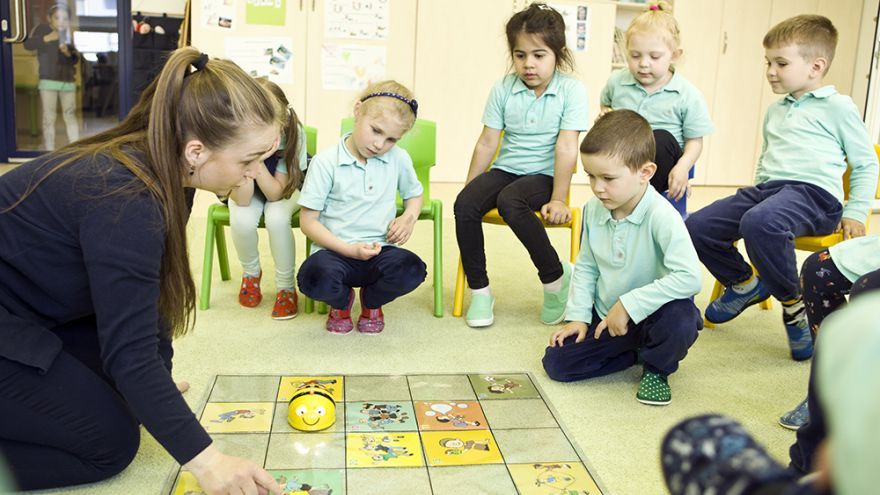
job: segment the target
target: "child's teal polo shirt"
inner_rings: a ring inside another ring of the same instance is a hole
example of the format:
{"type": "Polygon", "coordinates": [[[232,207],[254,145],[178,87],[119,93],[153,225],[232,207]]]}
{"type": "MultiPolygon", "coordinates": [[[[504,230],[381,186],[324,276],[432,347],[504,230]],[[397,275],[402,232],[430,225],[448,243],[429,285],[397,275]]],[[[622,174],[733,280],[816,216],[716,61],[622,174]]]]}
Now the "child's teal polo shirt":
{"type": "Polygon", "coordinates": [[[491,167],[519,175],[554,175],[555,147],[560,130],[585,131],[588,126],[587,97],[586,90],[581,82],[575,78],[556,72],[542,95],[536,99],[534,91],[529,89],[515,73],[508,75],[495,84],[491,91],[485,107],[482,122],[487,127],[504,131],[499,155],[491,167]]]}
{"type": "Polygon", "coordinates": [[[653,188],[649,186],[633,212],[623,219],[614,220],[598,198],[591,198],[584,207],[584,220],[580,251],[574,268],[565,320],[591,323],[593,307],[601,318],[605,318],[613,305],[620,300],[633,322],[638,323],[672,300],[686,299],[700,292],[702,284],[702,274],[698,257],[686,227],[680,215],[670,203],[653,188]]]}
{"type": "Polygon", "coordinates": [[[868,132],[857,108],[850,97],[840,94],[830,84],[805,94],[797,100],[789,94],[769,106],[763,126],[763,149],[756,168],[755,184],[775,180],[794,180],[813,184],[827,191],[844,203],[842,179],[848,163],[851,167],[849,199],[843,210],[844,217],[864,223],[875,193],[878,177],[878,159],[868,132]]]}
{"type": "Polygon", "coordinates": [[[650,124],[654,130],[665,130],[671,133],[683,149],[686,140],[706,136],[712,133],[714,129],[708,109],[702,94],[695,86],[676,73],[665,86],[650,95],[634,77],[629,70],[625,68],[614,71],[600,94],[600,105],[614,109],[630,109],[642,115],[650,124]]]}
{"type": "MultiPolygon", "coordinates": [[[[368,158],[366,164],[359,163],[344,145],[350,133],[342,137],[336,146],[319,152],[311,161],[298,203],[303,207],[321,212],[318,221],[338,238],[347,243],[361,242],[387,244],[386,237],[388,227],[395,217],[397,209],[396,198],[398,191],[404,200],[420,196],[424,190],[414,170],[411,158],[406,151],[396,146],[383,155],[368,158]]],[[[316,243],[313,252],[320,248],[316,243]]]]}

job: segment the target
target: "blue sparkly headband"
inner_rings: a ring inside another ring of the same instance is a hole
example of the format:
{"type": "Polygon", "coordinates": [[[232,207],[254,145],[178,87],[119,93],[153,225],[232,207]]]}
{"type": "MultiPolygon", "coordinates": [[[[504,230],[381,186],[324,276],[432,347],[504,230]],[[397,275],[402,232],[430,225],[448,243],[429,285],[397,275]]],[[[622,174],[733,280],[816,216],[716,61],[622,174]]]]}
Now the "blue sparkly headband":
{"type": "Polygon", "coordinates": [[[409,99],[399,94],[391,92],[375,92],[367,95],[360,99],[361,102],[363,102],[370,98],[380,96],[391,97],[399,100],[407,104],[411,109],[417,118],[418,106],[418,102],[414,99],[409,99]]]}

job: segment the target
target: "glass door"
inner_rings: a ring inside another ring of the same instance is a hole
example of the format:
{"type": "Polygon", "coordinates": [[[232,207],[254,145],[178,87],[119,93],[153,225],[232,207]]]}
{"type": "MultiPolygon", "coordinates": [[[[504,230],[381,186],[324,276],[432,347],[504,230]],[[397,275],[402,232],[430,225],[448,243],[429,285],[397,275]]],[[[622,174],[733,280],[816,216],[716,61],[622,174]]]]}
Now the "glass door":
{"type": "MultiPolygon", "coordinates": [[[[123,33],[130,32],[130,20],[123,24],[120,19],[129,17],[129,12],[120,12],[115,0],[0,0],[0,21],[4,40],[0,52],[0,81],[3,96],[0,151],[0,162],[24,159],[58,148],[78,139],[104,130],[118,123],[126,108],[125,101],[120,101],[120,42],[120,26],[128,27],[123,33]]],[[[118,2],[123,9],[129,7],[130,2],[118,2]]]]}

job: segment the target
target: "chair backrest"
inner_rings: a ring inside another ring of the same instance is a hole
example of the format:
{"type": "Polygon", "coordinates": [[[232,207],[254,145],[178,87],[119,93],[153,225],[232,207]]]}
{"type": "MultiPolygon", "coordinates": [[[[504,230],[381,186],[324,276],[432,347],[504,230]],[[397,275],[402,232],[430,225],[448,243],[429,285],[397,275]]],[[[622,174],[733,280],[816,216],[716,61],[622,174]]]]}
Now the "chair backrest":
{"type": "MultiPolygon", "coordinates": [[[[427,206],[430,202],[430,168],[436,164],[436,122],[423,119],[417,119],[412,129],[404,135],[397,145],[408,152],[412,160],[417,177],[423,187],[423,204],[427,206]]],[[[354,119],[350,117],[341,120],[341,135],[353,130],[354,119]]]]}
{"type": "Polygon", "coordinates": [[[306,136],[306,150],[309,156],[313,156],[316,154],[317,138],[317,128],[309,126],[303,126],[304,131],[306,136]]]}
{"type": "MultiPolygon", "coordinates": [[[[849,165],[843,177],[843,185],[844,199],[848,201],[850,189],[850,176],[852,168],[849,165]]],[[[875,199],[880,199],[880,181],[879,179],[875,189],[875,199]]],[[[874,144],[875,154],[876,152],[879,162],[880,160],[880,144],[874,144]]]]}

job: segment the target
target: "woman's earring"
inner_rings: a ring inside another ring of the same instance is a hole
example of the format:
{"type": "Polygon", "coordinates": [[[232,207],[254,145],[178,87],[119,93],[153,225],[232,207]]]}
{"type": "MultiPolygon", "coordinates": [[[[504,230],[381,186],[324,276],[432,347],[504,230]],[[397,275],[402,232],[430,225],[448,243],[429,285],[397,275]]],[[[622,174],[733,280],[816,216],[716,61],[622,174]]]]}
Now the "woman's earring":
{"type": "Polygon", "coordinates": [[[191,165],[189,171],[189,175],[192,176],[194,175],[195,171],[195,166],[193,165],[191,165]]]}

